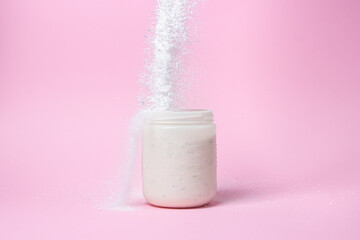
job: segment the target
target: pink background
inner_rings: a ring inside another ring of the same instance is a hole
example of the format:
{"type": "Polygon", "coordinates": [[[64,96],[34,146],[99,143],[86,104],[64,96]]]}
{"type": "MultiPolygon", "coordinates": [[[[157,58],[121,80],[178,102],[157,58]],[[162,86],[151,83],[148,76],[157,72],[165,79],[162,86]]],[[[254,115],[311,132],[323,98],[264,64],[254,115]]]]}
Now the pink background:
{"type": "Polygon", "coordinates": [[[142,72],[146,34],[151,23],[156,1],[132,0],[0,0],[0,239],[177,239],[360,239],[360,2],[355,0],[281,0],[207,1],[199,7],[199,25],[200,41],[194,54],[198,66],[194,92],[198,100],[193,107],[214,109],[218,131],[218,163],[219,193],[215,201],[206,208],[183,210],[153,208],[142,202],[132,211],[124,212],[98,209],[97,205],[106,194],[107,182],[117,174],[119,162],[124,159],[127,122],[136,109],[138,88],[137,83],[138,75],[142,72]]]}

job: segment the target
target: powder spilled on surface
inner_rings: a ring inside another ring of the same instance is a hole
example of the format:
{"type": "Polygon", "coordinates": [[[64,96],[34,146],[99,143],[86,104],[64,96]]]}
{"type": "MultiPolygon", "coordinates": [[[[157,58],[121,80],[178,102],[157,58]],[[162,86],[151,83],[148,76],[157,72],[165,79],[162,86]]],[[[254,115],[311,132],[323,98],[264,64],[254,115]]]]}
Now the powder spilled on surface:
{"type": "Polygon", "coordinates": [[[142,129],[152,111],[176,110],[183,108],[184,98],[184,91],[186,83],[184,75],[185,67],[185,60],[189,53],[190,39],[189,34],[190,26],[189,21],[192,17],[194,8],[198,1],[196,0],[158,0],[158,4],[156,10],[156,20],[155,25],[148,31],[150,32],[148,40],[149,46],[145,69],[145,74],[141,77],[140,82],[145,88],[146,92],[139,97],[140,104],[140,108],[131,121],[129,128],[129,143],[127,155],[120,170],[119,176],[112,190],[112,194],[106,207],[117,210],[131,210],[137,200],[131,199],[131,195],[135,172],[135,166],[138,159],[142,129]]]}

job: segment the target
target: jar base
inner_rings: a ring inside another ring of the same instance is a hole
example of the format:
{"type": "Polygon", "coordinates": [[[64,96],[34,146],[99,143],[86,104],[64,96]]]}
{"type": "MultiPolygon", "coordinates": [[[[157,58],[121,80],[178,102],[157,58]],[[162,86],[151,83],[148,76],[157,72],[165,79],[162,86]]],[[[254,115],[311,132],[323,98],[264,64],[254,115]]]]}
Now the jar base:
{"type": "Polygon", "coordinates": [[[215,194],[214,194],[206,199],[204,199],[201,201],[190,201],[186,202],[176,201],[177,202],[171,201],[162,201],[158,199],[150,199],[144,195],[145,199],[149,205],[156,207],[162,208],[177,209],[183,209],[196,208],[200,208],[206,206],[212,202],[215,197],[216,192],[215,194]]]}
{"type": "Polygon", "coordinates": [[[174,206],[164,205],[156,204],[149,202],[147,202],[150,206],[159,208],[172,209],[186,209],[201,208],[205,207],[211,203],[209,202],[204,204],[200,204],[185,206],[174,206]]]}

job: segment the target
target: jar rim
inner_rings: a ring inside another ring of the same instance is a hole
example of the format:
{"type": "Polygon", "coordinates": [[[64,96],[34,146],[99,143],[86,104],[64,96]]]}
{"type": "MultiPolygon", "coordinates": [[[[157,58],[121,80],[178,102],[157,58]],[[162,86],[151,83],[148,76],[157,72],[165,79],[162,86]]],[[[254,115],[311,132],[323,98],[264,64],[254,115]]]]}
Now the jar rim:
{"type": "Polygon", "coordinates": [[[212,123],[213,121],[213,114],[212,110],[206,109],[180,109],[182,110],[178,110],[170,111],[172,110],[160,111],[150,111],[148,112],[149,116],[149,123],[152,124],[201,124],[212,123]]]}

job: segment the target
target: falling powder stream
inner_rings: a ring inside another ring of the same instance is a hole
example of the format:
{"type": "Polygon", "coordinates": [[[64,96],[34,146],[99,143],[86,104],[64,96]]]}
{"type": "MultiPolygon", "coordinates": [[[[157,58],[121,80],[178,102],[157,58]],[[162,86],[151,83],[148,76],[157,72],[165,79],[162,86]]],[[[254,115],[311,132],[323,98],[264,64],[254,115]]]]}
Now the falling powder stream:
{"type": "Polygon", "coordinates": [[[150,108],[154,110],[162,110],[177,109],[176,102],[180,96],[176,91],[179,86],[183,72],[183,66],[185,57],[187,53],[186,44],[189,39],[188,32],[188,25],[186,24],[192,10],[194,3],[188,0],[163,0],[159,2],[157,10],[157,21],[154,32],[154,38],[152,42],[153,48],[153,56],[150,60],[149,69],[149,75],[146,83],[149,88],[150,92],[149,98],[150,108]]]}
{"type": "Polygon", "coordinates": [[[158,5],[156,9],[156,23],[149,32],[151,33],[148,39],[150,45],[146,62],[145,74],[141,78],[142,85],[147,89],[146,93],[139,97],[141,106],[137,113],[130,122],[129,131],[129,143],[127,155],[120,170],[119,177],[112,192],[110,204],[112,208],[123,210],[129,209],[132,204],[130,197],[131,187],[134,176],[135,164],[138,156],[141,133],[143,125],[147,120],[147,116],[153,111],[176,110],[180,108],[184,97],[182,90],[185,86],[184,77],[184,65],[186,57],[189,52],[189,20],[196,4],[198,0],[158,0],[158,5]]]}

